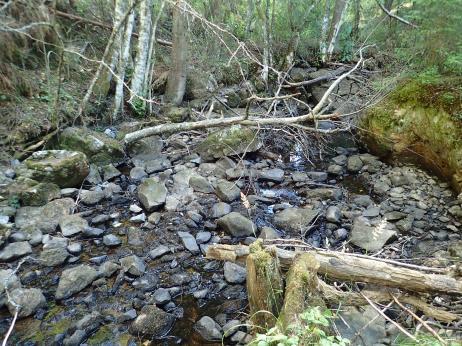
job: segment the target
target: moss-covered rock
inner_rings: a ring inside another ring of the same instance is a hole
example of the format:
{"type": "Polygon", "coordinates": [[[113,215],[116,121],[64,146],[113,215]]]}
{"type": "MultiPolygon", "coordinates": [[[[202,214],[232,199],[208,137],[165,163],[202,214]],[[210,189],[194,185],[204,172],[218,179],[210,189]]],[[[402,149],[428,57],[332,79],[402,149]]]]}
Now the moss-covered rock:
{"type": "Polygon", "coordinates": [[[39,182],[53,183],[63,188],[66,187],[79,187],[89,172],[89,165],[86,156],[81,152],[61,150],[46,150],[35,152],[23,162],[27,168],[25,175],[30,178],[39,182]]]}
{"type": "Polygon", "coordinates": [[[164,115],[170,122],[175,123],[179,123],[184,121],[188,119],[189,115],[189,109],[182,107],[171,106],[168,106],[164,107],[163,112],[164,115]]]}
{"type": "Polygon", "coordinates": [[[204,160],[208,161],[231,155],[239,155],[248,152],[254,152],[261,148],[262,144],[256,132],[252,129],[238,125],[235,125],[228,128],[212,133],[196,148],[196,150],[204,160]]]}
{"type": "Polygon", "coordinates": [[[462,190],[462,82],[462,77],[433,80],[426,80],[418,79],[405,82],[400,85],[384,100],[365,114],[360,124],[361,136],[371,151],[381,156],[392,156],[418,163],[423,163],[439,175],[449,180],[457,191],[462,190]]]}
{"type": "Polygon", "coordinates": [[[22,206],[42,206],[53,200],[61,197],[60,189],[57,184],[44,182],[28,188],[20,192],[19,196],[22,206]]]}
{"type": "Polygon", "coordinates": [[[57,146],[61,149],[63,149],[83,152],[87,156],[90,163],[100,164],[104,164],[122,161],[124,157],[124,151],[121,143],[101,133],[87,129],[74,127],[68,127],[59,136],[57,146]]]}

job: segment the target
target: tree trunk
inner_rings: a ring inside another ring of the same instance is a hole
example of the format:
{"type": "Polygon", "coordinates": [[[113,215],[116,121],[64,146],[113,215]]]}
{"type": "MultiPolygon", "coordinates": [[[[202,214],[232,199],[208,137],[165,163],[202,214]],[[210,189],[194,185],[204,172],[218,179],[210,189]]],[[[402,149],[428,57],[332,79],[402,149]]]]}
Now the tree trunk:
{"type": "Polygon", "coordinates": [[[148,80],[148,76],[150,63],[149,59],[152,41],[151,39],[152,35],[152,0],[144,0],[140,3],[139,12],[139,35],[136,54],[133,76],[131,82],[131,94],[130,99],[133,106],[136,107],[141,100],[136,96],[146,97],[147,93],[146,83],[148,80]]]}
{"type": "Polygon", "coordinates": [[[359,40],[360,34],[359,28],[360,20],[360,0],[353,0],[354,2],[354,19],[353,26],[351,34],[352,39],[356,42],[359,40]]]}
{"type": "Polygon", "coordinates": [[[173,13],[173,34],[172,61],[172,68],[170,71],[168,79],[165,97],[165,101],[171,104],[178,105],[182,102],[186,88],[187,70],[187,55],[188,49],[186,20],[185,5],[184,0],[178,0],[175,5],[173,13]]]}
{"type": "MultiPolygon", "coordinates": [[[[119,57],[117,67],[117,82],[115,95],[114,100],[114,108],[112,122],[118,119],[119,114],[122,110],[123,106],[124,92],[125,72],[127,64],[130,54],[130,47],[131,39],[135,18],[135,10],[133,9],[129,15],[121,38],[119,49],[119,57]]],[[[124,2],[124,9],[128,8],[132,5],[132,1],[119,0],[124,2]]]]}
{"type": "Polygon", "coordinates": [[[330,7],[330,0],[325,0],[325,5],[323,18],[321,27],[320,44],[320,53],[321,61],[324,62],[326,61],[328,42],[328,38],[327,33],[328,35],[329,21],[331,8],[330,7]]]}
{"type": "Polygon", "coordinates": [[[250,36],[250,34],[253,30],[253,24],[255,12],[255,5],[254,0],[247,0],[247,4],[246,23],[246,37],[249,38],[250,36]]]}
{"type": "Polygon", "coordinates": [[[334,8],[333,19],[332,17],[331,24],[328,39],[329,44],[327,50],[327,57],[326,55],[327,60],[330,60],[334,51],[337,40],[338,35],[342,24],[345,17],[347,7],[348,7],[349,0],[336,0],[334,8]]]}

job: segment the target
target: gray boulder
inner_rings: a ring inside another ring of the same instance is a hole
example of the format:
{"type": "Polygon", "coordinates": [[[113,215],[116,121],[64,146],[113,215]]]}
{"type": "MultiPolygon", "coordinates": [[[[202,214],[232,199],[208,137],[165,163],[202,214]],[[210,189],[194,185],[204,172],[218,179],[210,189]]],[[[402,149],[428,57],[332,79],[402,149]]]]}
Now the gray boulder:
{"type": "Polygon", "coordinates": [[[245,267],[243,267],[231,262],[225,262],[224,267],[224,276],[227,282],[232,283],[239,283],[237,284],[243,283],[246,281],[247,271],[245,267]]]}
{"type": "Polygon", "coordinates": [[[273,224],[277,227],[286,231],[299,232],[305,229],[310,226],[313,221],[319,213],[320,211],[318,208],[313,210],[304,208],[288,208],[276,214],[273,219],[273,224]]]}
{"type": "Polygon", "coordinates": [[[359,172],[363,166],[363,163],[359,155],[352,155],[354,156],[350,156],[347,161],[347,170],[354,173],[357,172],[359,172]]]}
{"type": "Polygon", "coordinates": [[[341,217],[342,217],[341,211],[338,207],[334,206],[331,206],[327,209],[326,214],[326,220],[329,222],[335,223],[339,223],[341,221],[341,217]]]}
{"type": "Polygon", "coordinates": [[[146,266],[143,260],[138,257],[139,256],[134,255],[130,255],[119,260],[121,265],[124,272],[128,273],[134,276],[140,276],[145,273],[146,269],[146,266]]]}
{"type": "Polygon", "coordinates": [[[46,306],[46,300],[41,290],[36,288],[16,288],[10,292],[10,298],[7,303],[7,306],[11,314],[14,315],[16,311],[16,305],[20,306],[18,317],[22,318],[27,317],[32,315],[40,308],[46,306]],[[11,303],[13,302],[16,304],[11,303]]]}
{"type": "Polygon", "coordinates": [[[222,341],[222,333],[220,325],[216,322],[209,316],[203,316],[194,326],[194,328],[205,340],[210,341],[222,341]]]}
{"type": "Polygon", "coordinates": [[[233,183],[225,180],[222,180],[217,183],[215,191],[216,195],[224,202],[232,202],[240,198],[240,194],[241,192],[239,188],[233,183]]]}
{"type": "Polygon", "coordinates": [[[10,261],[15,259],[26,255],[32,253],[32,249],[30,244],[26,241],[23,241],[19,242],[14,242],[7,245],[0,251],[0,261],[10,261]]]}
{"type": "Polygon", "coordinates": [[[88,222],[84,219],[78,215],[65,215],[60,219],[59,224],[62,234],[66,237],[70,237],[78,234],[82,232],[87,226],[88,228],[88,222]]]}
{"type": "Polygon", "coordinates": [[[269,181],[273,182],[278,183],[282,182],[284,179],[284,172],[282,169],[276,168],[272,168],[274,169],[269,169],[261,171],[258,175],[260,180],[269,181]]]}
{"type": "Polygon", "coordinates": [[[192,175],[190,178],[189,183],[190,187],[192,187],[195,192],[207,193],[211,193],[214,191],[213,187],[210,183],[206,178],[199,175],[192,175]]]}
{"type": "Polygon", "coordinates": [[[165,203],[167,195],[167,190],[165,186],[161,183],[157,182],[155,178],[148,178],[139,186],[138,191],[138,197],[140,201],[146,210],[150,212],[155,210],[161,207],[165,203]]]}
{"type": "Polygon", "coordinates": [[[65,262],[69,255],[69,254],[65,246],[64,247],[60,246],[52,246],[50,247],[45,245],[43,250],[40,255],[39,260],[42,265],[50,267],[57,266],[65,262]]]}
{"type": "Polygon", "coordinates": [[[98,276],[98,272],[93,268],[87,265],[79,265],[79,266],[67,269],[63,271],[59,281],[58,287],[56,291],[55,298],[58,300],[65,299],[82,290],[92,283],[98,276]]]}
{"type": "Polygon", "coordinates": [[[151,337],[159,337],[164,335],[168,333],[172,326],[175,320],[175,316],[166,312],[165,312],[154,305],[146,305],[142,308],[140,313],[130,326],[129,330],[132,335],[141,335],[151,337]]]}
{"type": "Polygon", "coordinates": [[[383,248],[384,245],[392,238],[396,236],[396,231],[392,230],[386,229],[386,224],[385,220],[375,226],[371,226],[367,218],[361,217],[357,217],[354,221],[351,231],[350,242],[355,245],[368,251],[377,251],[383,248]]]}
{"type": "Polygon", "coordinates": [[[217,225],[226,232],[233,236],[237,237],[241,237],[255,235],[257,228],[255,224],[250,220],[237,212],[232,212],[222,217],[217,220],[217,225]]]}
{"type": "Polygon", "coordinates": [[[194,237],[188,232],[183,232],[179,231],[181,232],[177,232],[178,235],[181,239],[185,248],[191,252],[193,254],[199,254],[200,250],[194,237]]]}
{"type": "Polygon", "coordinates": [[[10,269],[0,269],[0,308],[4,306],[4,305],[7,301],[6,293],[5,292],[5,288],[7,288],[9,292],[10,292],[15,289],[21,287],[21,283],[19,279],[15,273],[10,269]]]}
{"type": "Polygon", "coordinates": [[[219,218],[225,215],[230,213],[232,211],[232,207],[228,203],[222,202],[220,202],[213,205],[210,212],[210,217],[215,218],[219,218]]]}

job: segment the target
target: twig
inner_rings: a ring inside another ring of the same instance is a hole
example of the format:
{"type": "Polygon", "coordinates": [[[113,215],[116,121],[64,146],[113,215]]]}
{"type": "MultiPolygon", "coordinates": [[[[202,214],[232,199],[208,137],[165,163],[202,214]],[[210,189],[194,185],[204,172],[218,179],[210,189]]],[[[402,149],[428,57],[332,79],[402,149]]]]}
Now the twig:
{"type": "Polygon", "coordinates": [[[11,324],[6,334],[2,343],[2,346],[7,346],[7,342],[9,337],[13,330],[19,313],[19,308],[17,307],[15,307],[15,313],[11,324]]]}

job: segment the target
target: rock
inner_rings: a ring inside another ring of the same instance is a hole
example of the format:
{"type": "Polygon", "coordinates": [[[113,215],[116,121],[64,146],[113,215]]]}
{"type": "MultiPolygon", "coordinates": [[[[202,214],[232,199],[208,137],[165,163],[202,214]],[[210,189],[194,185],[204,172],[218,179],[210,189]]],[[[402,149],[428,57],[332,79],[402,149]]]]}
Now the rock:
{"type": "Polygon", "coordinates": [[[206,178],[198,175],[192,175],[189,181],[189,184],[193,189],[196,192],[206,193],[210,193],[214,192],[213,186],[210,183],[206,178]]]}
{"type": "Polygon", "coordinates": [[[330,174],[339,176],[343,174],[343,167],[339,165],[333,164],[335,165],[329,165],[327,169],[327,172],[330,174]]]}
{"type": "Polygon", "coordinates": [[[122,161],[125,155],[121,143],[98,132],[93,131],[84,128],[68,127],[60,134],[58,144],[60,148],[70,150],[76,150],[82,152],[87,156],[90,163],[100,164],[105,164],[122,161]]]}
{"type": "Polygon", "coordinates": [[[374,183],[373,188],[374,193],[375,193],[378,195],[383,195],[388,191],[390,190],[390,186],[387,183],[380,181],[374,183]]]}
{"type": "Polygon", "coordinates": [[[63,346],[78,346],[82,344],[83,342],[87,337],[87,333],[83,330],[81,330],[77,329],[73,334],[67,337],[63,340],[63,346]]]}
{"type": "Polygon", "coordinates": [[[194,328],[205,340],[210,341],[222,341],[222,334],[220,325],[214,321],[211,317],[203,316],[199,321],[195,323],[194,328]]]}
{"type": "Polygon", "coordinates": [[[72,254],[75,255],[76,255],[82,252],[82,244],[78,243],[72,243],[67,246],[67,251],[72,254]]]}
{"type": "Polygon", "coordinates": [[[388,221],[397,221],[403,219],[408,216],[408,214],[397,211],[393,211],[391,212],[386,213],[382,216],[388,221]]]}
{"type": "Polygon", "coordinates": [[[144,213],[140,213],[142,214],[139,214],[130,218],[130,221],[136,223],[144,223],[146,220],[146,215],[144,213]]]}
{"type": "Polygon", "coordinates": [[[163,148],[163,141],[161,137],[157,136],[149,136],[129,144],[128,147],[128,152],[131,157],[144,160],[154,159],[158,157],[161,153],[163,148]]]}
{"type": "Polygon", "coordinates": [[[12,304],[13,301],[16,305],[20,305],[20,309],[18,315],[21,318],[33,315],[38,309],[46,306],[46,300],[41,290],[37,288],[17,288],[9,292],[10,298],[7,302],[7,306],[9,310],[11,315],[14,315],[16,311],[16,306],[12,304]]]}
{"type": "Polygon", "coordinates": [[[297,182],[304,182],[304,181],[308,180],[308,175],[306,173],[300,172],[295,172],[291,174],[291,177],[292,181],[297,182]]]}
{"type": "Polygon", "coordinates": [[[167,253],[171,252],[170,248],[164,245],[161,245],[157,247],[149,252],[149,256],[151,259],[155,259],[162,256],[167,253]]]}
{"type": "Polygon", "coordinates": [[[280,238],[280,236],[278,232],[274,229],[270,227],[264,226],[266,227],[263,227],[259,236],[259,238],[264,239],[268,239],[268,240],[272,239],[276,239],[280,238]]]}
{"type": "Polygon", "coordinates": [[[78,215],[65,215],[60,219],[59,224],[62,234],[66,237],[70,237],[80,233],[87,227],[88,227],[88,222],[84,219],[78,215]]]}
{"type": "Polygon", "coordinates": [[[105,198],[105,194],[103,191],[99,190],[93,190],[95,191],[89,190],[82,190],[80,195],[80,199],[83,204],[88,205],[94,205],[100,202],[105,198]]]}
{"type": "Polygon", "coordinates": [[[141,335],[151,337],[158,337],[163,336],[168,333],[172,326],[175,320],[175,316],[171,314],[165,312],[154,305],[146,305],[142,308],[140,313],[130,326],[129,330],[132,335],[141,335]]]}
{"type": "Polygon", "coordinates": [[[181,239],[185,248],[191,252],[193,254],[199,254],[200,250],[198,246],[194,237],[188,232],[177,232],[178,235],[181,239]]]}
{"type": "Polygon", "coordinates": [[[341,189],[333,188],[317,188],[313,189],[306,189],[301,192],[309,199],[317,199],[324,200],[328,199],[336,201],[340,200],[342,197],[342,193],[341,189]]]}
{"type": "Polygon", "coordinates": [[[319,214],[320,210],[318,209],[313,210],[302,208],[287,208],[280,212],[275,215],[273,219],[273,224],[277,227],[286,231],[299,232],[309,226],[318,214],[319,214]]]}
{"type": "Polygon", "coordinates": [[[348,236],[348,231],[344,228],[338,228],[340,229],[336,229],[333,233],[335,239],[341,241],[345,240],[348,236]]]}
{"type": "Polygon", "coordinates": [[[167,190],[164,185],[158,182],[153,178],[148,178],[139,186],[138,191],[138,197],[144,208],[149,212],[159,208],[166,202],[167,190]]]}
{"type": "Polygon", "coordinates": [[[239,283],[237,284],[243,283],[246,281],[247,271],[245,267],[242,267],[234,263],[230,262],[225,262],[224,267],[224,276],[227,282],[232,283],[239,283]]]}
{"type": "Polygon", "coordinates": [[[353,203],[361,207],[365,207],[366,208],[373,204],[373,202],[369,195],[359,195],[353,199],[353,203]]]}
{"type": "Polygon", "coordinates": [[[359,217],[354,220],[351,232],[350,241],[353,244],[368,251],[372,251],[373,252],[382,249],[385,244],[392,238],[396,236],[396,231],[390,230],[385,228],[386,225],[382,225],[383,221],[377,226],[371,226],[368,220],[362,217],[359,217]]]}
{"type": "Polygon", "coordinates": [[[23,206],[42,206],[53,200],[61,197],[61,193],[60,189],[56,184],[52,183],[48,183],[39,183],[20,192],[19,197],[23,206]]]}
{"type": "Polygon", "coordinates": [[[206,243],[211,239],[212,235],[210,232],[204,231],[203,232],[199,232],[197,233],[195,239],[196,237],[196,243],[198,244],[202,244],[206,243]]]}
{"type": "Polygon", "coordinates": [[[164,105],[163,113],[164,115],[170,122],[175,123],[179,123],[184,121],[188,119],[189,115],[189,110],[188,108],[166,105],[165,107],[164,105]]]}
{"type": "Polygon", "coordinates": [[[363,163],[359,156],[360,155],[352,155],[354,156],[350,156],[347,161],[347,170],[354,173],[359,172],[363,166],[363,163]]]}
{"type": "Polygon", "coordinates": [[[95,225],[102,224],[103,224],[110,220],[110,215],[100,214],[91,219],[91,224],[95,225]]]}
{"type": "Polygon", "coordinates": [[[159,305],[163,305],[171,301],[171,296],[168,289],[162,288],[158,288],[153,294],[153,298],[156,304],[159,305]]]}
{"type": "Polygon", "coordinates": [[[81,152],[61,150],[46,150],[35,152],[23,162],[27,168],[27,176],[37,181],[42,182],[53,183],[63,188],[66,187],[79,187],[89,173],[89,167],[86,156],[81,152]]]}
{"type": "Polygon", "coordinates": [[[89,173],[85,179],[85,181],[92,185],[97,185],[101,183],[102,183],[101,174],[100,176],[99,170],[97,166],[93,164],[91,164],[89,173]]]}
{"type": "Polygon", "coordinates": [[[136,276],[140,276],[145,273],[146,269],[146,266],[143,260],[138,257],[139,256],[134,255],[130,255],[119,260],[123,270],[131,275],[136,276]]]}
{"type": "Polygon", "coordinates": [[[112,276],[114,273],[120,269],[120,267],[119,265],[115,263],[110,261],[106,261],[99,266],[98,272],[100,275],[100,276],[108,278],[112,276]]]}
{"type": "Polygon", "coordinates": [[[130,170],[130,179],[135,182],[140,181],[145,178],[149,176],[148,175],[142,167],[135,167],[130,170]]]}
{"type": "Polygon", "coordinates": [[[103,180],[106,181],[119,177],[121,174],[121,173],[114,165],[110,164],[109,164],[102,167],[103,176],[103,180]]]}
{"type": "Polygon", "coordinates": [[[97,271],[93,268],[87,265],[79,265],[79,266],[67,269],[63,271],[59,281],[58,287],[55,296],[57,300],[65,299],[82,290],[92,283],[98,276],[97,271]]]}
{"type": "Polygon", "coordinates": [[[234,125],[225,129],[217,131],[211,134],[198,146],[196,150],[203,160],[208,161],[231,155],[239,155],[248,152],[254,152],[261,148],[262,144],[259,139],[257,133],[252,129],[247,127],[243,127],[239,125],[234,125]]]}
{"type": "Polygon", "coordinates": [[[85,227],[83,231],[83,235],[87,238],[97,238],[102,237],[105,232],[105,230],[103,229],[92,227],[85,227]]]}
{"type": "Polygon", "coordinates": [[[64,263],[69,256],[66,247],[58,246],[47,246],[45,245],[43,250],[40,255],[39,260],[41,264],[45,266],[52,267],[60,265],[64,263]]]}
{"type": "Polygon", "coordinates": [[[217,183],[215,191],[216,195],[224,202],[232,202],[240,198],[241,191],[240,190],[234,183],[226,181],[227,180],[222,180],[217,183]]]}
{"type": "Polygon", "coordinates": [[[307,174],[313,181],[318,182],[324,182],[327,180],[328,176],[326,172],[307,172],[307,174]]]}
{"type": "Polygon", "coordinates": [[[207,289],[198,290],[200,291],[195,291],[193,294],[194,298],[198,299],[202,299],[206,298],[207,294],[209,293],[209,289],[205,288],[207,289]]]}
{"type": "Polygon", "coordinates": [[[217,225],[222,229],[233,236],[238,237],[242,237],[246,236],[255,235],[257,229],[255,224],[250,220],[239,213],[235,212],[232,212],[222,217],[217,220],[217,225]]]}
{"type": "Polygon", "coordinates": [[[29,254],[32,253],[32,249],[30,244],[26,241],[21,241],[23,242],[17,242],[11,243],[5,246],[0,252],[0,261],[5,261],[7,262],[15,259],[29,254]]]}
{"type": "Polygon", "coordinates": [[[369,208],[365,210],[362,214],[362,216],[367,217],[376,217],[380,215],[380,208],[378,207],[369,207],[369,208]]]}
{"type": "Polygon", "coordinates": [[[238,330],[230,337],[231,342],[236,343],[239,345],[247,345],[251,343],[253,339],[253,336],[244,332],[238,330]]]}
{"type": "Polygon", "coordinates": [[[210,216],[212,218],[219,218],[230,213],[232,210],[232,209],[231,205],[228,204],[223,202],[219,202],[219,203],[214,204],[211,209],[210,216]]]}
{"type": "Polygon", "coordinates": [[[115,235],[111,234],[109,234],[103,236],[103,244],[109,247],[113,247],[121,245],[122,242],[121,242],[120,238],[115,235]]]}
{"type": "Polygon", "coordinates": [[[342,154],[337,156],[333,158],[332,157],[332,162],[337,165],[343,166],[344,165],[347,163],[347,159],[348,159],[346,155],[342,154]]]}
{"type": "Polygon", "coordinates": [[[269,181],[273,182],[278,183],[282,182],[284,179],[284,172],[282,169],[276,168],[272,168],[274,169],[269,169],[259,172],[258,177],[260,180],[269,181]]]}
{"type": "Polygon", "coordinates": [[[327,209],[326,214],[326,219],[328,222],[337,223],[337,224],[340,223],[342,215],[341,211],[338,207],[334,206],[331,206],[327,209]]]}
{"type": "Polygon", "coordinates": [[[224,335],[225,337],[229,337],[231,336],[239,330],[237,329],[241,326],[241,322],[238,320],[230,320],[224,324],[222,330],[224,331],[224,335]]]}
{"type": "Polygon", "coordinates": [[[171,163],[166,157],[162,156],[158,157],[158,158],[146,161],[143,161],[142,166],[148,174],[151,174],[165,171],[171,167],[171,163]]]}
{"type": "Polygon", "coordinates": [[[7,297],[5,293],[5,289],[6,287],[10,293],[13,290],[21,287],[21,283],[19,279],[16,275],[13,270],[9,269],[0,269],[0,309],[7,301],[7,297]]]}

